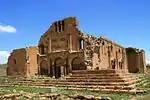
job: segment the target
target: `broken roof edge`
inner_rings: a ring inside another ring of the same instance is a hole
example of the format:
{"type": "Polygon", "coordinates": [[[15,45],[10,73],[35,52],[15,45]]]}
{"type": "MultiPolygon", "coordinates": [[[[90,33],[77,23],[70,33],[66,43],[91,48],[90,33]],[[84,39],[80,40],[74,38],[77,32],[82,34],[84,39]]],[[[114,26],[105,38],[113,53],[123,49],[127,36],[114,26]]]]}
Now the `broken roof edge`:
{"type": "Polygon", "coordinates": [[[35,45],[33,46],[27,46],[23,48],[19,48],[13,49],[13,51],[22,50],[28,48],[34,48],[39,46],[35,45]]]}

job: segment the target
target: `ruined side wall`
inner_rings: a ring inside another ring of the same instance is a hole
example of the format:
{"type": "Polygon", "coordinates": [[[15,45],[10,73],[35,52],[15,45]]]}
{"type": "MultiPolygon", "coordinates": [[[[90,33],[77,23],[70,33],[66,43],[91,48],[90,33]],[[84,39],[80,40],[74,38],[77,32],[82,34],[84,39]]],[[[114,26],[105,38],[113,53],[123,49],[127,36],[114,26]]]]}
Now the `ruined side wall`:
{"type": "Polygon", "coordinates": [[[100,44],[101,48],[100,46],[100,64],[99,69],[105,69],[110,68],[109,63],[110,56],[109,58],[108,53],[108,48],[107,48],[109,44],[109,42],[108,44],[106,40],[101,38],[100,41],[101,41],[100,44]]]}
{"type": "Polygon", "coordinates": [[[138,72],[144,73],[148,72],[146,70],[146,61],[145,52],[146,51],[142,50],[140,52],[140,60],[141,64],[139,69],[140,71],[138,72]]]}
{"type": "Polygon", "coordinates": [[[132,47],[126,49],[128,62],[128,66],[129,72],[134,73],[138,73],[136,72],[142,73],[146,73],[146,63],[144,50],[140,50],[136,48],[130,48],[132,47]]]}
{"type": "Polygon", "coordinates": [[[108,69],[106,68],[115,69],[122,70],[126,70],[126,68],[127,64],[126,66],[125,48],[115,43],[114,42],[103,37],[100,37],[101,44],[100,42],[101,47],[99,48],[101,48],[100,51],[100,57],[101,61],[100,68],[101,68],[108,69]]]}
{"type": "Polygon", "coordinates": [[[38,66],[37,57],[38,51],[38,47],[34,46],[36,47],[27,47],[26,50],[27,54],[26,52],[27,62],[27,76],[36,76],[38,73],[38,66]]]}
{"type": "Polygon", "coordinates": [[[21,76],[19,75],[23,76],[27,74],[26,63],[26,51],[23,47],[23,49],[19,49],[13,50],[13,52],[11,54],[8,59],[8,63],[6,64],[8,64],[7,73],[8,76],[19,76],[17,75],[21,76]]]}
{"type": "Polygon", "coordinates": [[[138,54],[128,54],[128,58],[127,56],[128,60],[128,66],[129,72],[133,73],[137,73],[139,70],[138,65],[139,67],[140,59],[140,58],[138,54]]]}
{"type": "Polygon", "coordinates": [[[91,35],[83,35],[84,41],[84,53],[86,64],[88,69],[112,69],[127,70],[127,60],[126,55],[125,48],[115,43],[114,42],[103,37],[97,38],[91,35]],[[112,61],[114,65],[113,67],[112,65],[112,61]]]}

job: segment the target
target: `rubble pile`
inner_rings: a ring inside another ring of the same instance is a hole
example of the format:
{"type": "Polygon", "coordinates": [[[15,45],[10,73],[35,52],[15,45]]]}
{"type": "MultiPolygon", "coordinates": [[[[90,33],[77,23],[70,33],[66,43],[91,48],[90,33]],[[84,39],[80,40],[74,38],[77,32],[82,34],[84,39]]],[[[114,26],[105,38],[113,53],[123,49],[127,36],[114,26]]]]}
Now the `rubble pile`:
{"type": "Polygon", "coordinates": [[[28,100],[32,99],[33,100],[38,100],[36,99],[41,100],[112,100],[108,97],[97,97],[89,95],[80,95],[82,94],[78,95],[80,94],[70,95],[63,94],[47,93],[29,93],[21,91],[20,93],[7,94],[7,95],[0,96],[0,100],[19,100],[23,98],[24,99],[28,100]]]}

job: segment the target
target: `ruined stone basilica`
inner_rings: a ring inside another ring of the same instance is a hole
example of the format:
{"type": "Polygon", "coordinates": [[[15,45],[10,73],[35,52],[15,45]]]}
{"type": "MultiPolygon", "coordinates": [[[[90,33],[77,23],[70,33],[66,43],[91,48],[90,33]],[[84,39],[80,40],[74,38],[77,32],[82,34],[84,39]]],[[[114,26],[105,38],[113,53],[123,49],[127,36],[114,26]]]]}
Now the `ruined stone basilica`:
{"type": "Polygon", "coordinates": [[[140,50],[135,48],[126,48],[104,37],[95,37],[91,35],[85,34],[80,31],[78,27],[78,22],[75,17],[68,17],[61,20],[57,21],[54,22],[49,28],[41,37],[39,41],[38,46],[33,47],[29,47],[18,49],[13,50],[11,54],[8,59],[8,63],[7,74],[9,76],[35,76],[44,75],[49,77],[58,78],[68,76],[75,70],[93,70],[110,69],[119,70],[126,73],[130,72],[133,73],[145,73],[146,71],[146,63],[144,50],[140,50]]]}

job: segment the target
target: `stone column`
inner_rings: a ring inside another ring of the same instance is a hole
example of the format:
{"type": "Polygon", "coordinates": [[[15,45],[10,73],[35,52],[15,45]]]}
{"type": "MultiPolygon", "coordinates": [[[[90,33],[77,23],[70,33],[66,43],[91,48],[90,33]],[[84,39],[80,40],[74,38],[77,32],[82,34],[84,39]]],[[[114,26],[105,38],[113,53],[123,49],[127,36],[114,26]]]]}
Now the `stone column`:
{"type": "Polygon", "coordinates": [[[110,46],[108,46],[108,61],[109,65],[108,69],[111,69],[111,61],[110,58],[111,60],[110,56],[111,58],[110,51],[111,53],[110,49],[110,46]]]}
{"type": "Polygon", "coordinates": [[[51,35],[49,38],[49,54],[51,51],[51,35]]]}
{"type": "Polygon", "coordinates": [[[52,78],[55,78],[55,65],[53,60],[52,63],[52,78]]]}
{"type": "Polygon", "coordinates": [[[64,78],[64,66],[61,66],[61,78],[64,78]]]}
{"type": "Polygon", "coordinates": [[[39,77],[41,73],[40,72],[40,66],[38,64],[38,75],[39,77]]]}
{"type": "Polygon", "coordinates": [[[50,73],[50,65],[49,56],[48,58],[48,62],[47,60],[48,66],[48,77],[50,73]]]}
{"type": "Polygon", "coordinates": [[[72,75],[72,66],[73,65],[69,64],[69,76],[72,75]]]}
{"type": "Polygon", "coordinates": [[[125,51],[123,51],[123,67],[125,72],[128,73],[128,65],[127,56],[125,51]]]}
{"type": "Polygon", "coordinates": [[[72,51],[72,36],[73,35],[69,34],[69,50],[72,51]]]}

